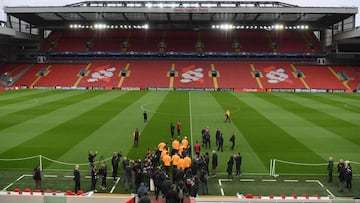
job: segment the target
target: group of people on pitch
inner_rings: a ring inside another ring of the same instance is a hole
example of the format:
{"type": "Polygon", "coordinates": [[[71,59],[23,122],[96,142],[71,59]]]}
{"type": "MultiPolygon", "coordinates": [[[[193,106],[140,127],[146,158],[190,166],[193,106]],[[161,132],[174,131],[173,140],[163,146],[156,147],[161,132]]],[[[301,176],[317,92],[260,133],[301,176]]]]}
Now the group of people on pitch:
{"type": "MultiPolygon", "coordinates": [[[[351,165],[349,161],[345,161],[345,163],[343,159],[340,159],[337,165],[338,184],[339,190],[341,193],[343,191],[345,186],[345,181],[346,183],[346,188],[350,190],[351,190],[352,186],[352,169],[351,165]]],[[[333,180],[333,170],[334,166],[333,157],[329,157],[328,166],[328,181],[330,184],[333,180]]]]}

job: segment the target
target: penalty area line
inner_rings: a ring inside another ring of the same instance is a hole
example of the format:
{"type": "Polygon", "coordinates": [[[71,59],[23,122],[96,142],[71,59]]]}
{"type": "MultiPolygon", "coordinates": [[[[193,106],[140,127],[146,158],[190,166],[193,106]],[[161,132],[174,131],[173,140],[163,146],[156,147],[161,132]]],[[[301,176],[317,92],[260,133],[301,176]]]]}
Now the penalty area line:
{"type": "Polygon", "coordinates": [[[120,180],[120,177],[118,177],[114,185],[110,191],[111,195],[112,194],[120,180]]]}
{"type": "Polygon", "coordinates": [[[13,186],[14,183],[19,181],[25,177],[31,177],[33,176],[28,174],[24,174],[22,175],[14,181],[12,182],[2,189],[4,191],[5,191],[12,186],[13,186]]]}
{"type": "Polygon", "coordinates": [[[317,183],[322,187],[324,187],[324,185],[318,180],[305,180],[305,182],[317,183]]]}

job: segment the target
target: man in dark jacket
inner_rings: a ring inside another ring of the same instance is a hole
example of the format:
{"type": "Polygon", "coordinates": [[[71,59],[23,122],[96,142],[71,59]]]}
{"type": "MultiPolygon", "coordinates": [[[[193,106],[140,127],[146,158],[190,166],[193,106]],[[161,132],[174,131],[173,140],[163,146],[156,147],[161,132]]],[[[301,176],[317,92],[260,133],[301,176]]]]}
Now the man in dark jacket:
{"type": "Polygon", "coordinates": [[[77,193],[78,191],[79,189],[80,191],[80,178],[79,165],[76,165],[73,173],[74,177],[73,179],[75,184],[75,187],[74,192],[77,193]]]}
{"type": "Polygon", "coordinates": [[[236,172],[236,176],[241,176],[241,171],[242,157],[239,151],[238,153],[235,157],[236,172]]]}
{"type": "Polygon", "coordinates": [[[33,178],[35,182],[36,188],[37,189],[41,190],[41,178],[40,167],[38,165],[34,168],[33,173],[33,178]]]}
{"type": "Polygon", "coordinates": [[[215,150],[214,149],[212,156],[212,173],[213,177],[216,177],[216,169],[218,165],[218,157],[215,150]]]}

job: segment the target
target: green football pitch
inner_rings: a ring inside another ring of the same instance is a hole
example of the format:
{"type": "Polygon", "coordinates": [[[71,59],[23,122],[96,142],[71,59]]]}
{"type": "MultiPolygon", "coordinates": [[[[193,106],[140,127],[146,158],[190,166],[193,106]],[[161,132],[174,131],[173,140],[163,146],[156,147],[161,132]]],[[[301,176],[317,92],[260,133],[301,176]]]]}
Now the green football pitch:
{"type": "MultiPolygon", "coordinates": [[[[164,140],[170,143],[170,123],[180,120],[182,124],[181,138],[187,136],[192,146],[197,141],[201,142],[201,129],[209,126],[213,149],[202,149],[201,154],[215,150],[215,131],[217,127],[224,133],[224,152],[218,152],[219,158],[218,177],[210,179],[210,195],[234,195],[238,192],[265,195],[273,194],[312,193],[326,195],[330,192],[337,196],[353,196],[359,194],[360,148],[360,94],[300,93],[244,93],[222,92],[130,91],[25,90],[0,92],[0,189],[33,188],[34,184],[30,176],[35,165],[42,163],[43,187],[55,190],[73,189],[73,183],[70,177],[75,164],[81,165],[84,189],[90,188],[90,181],[85,177],[88,173],[87,154],[89,150],[98,151],[97,161],[102,157],[107,160],[115,152],[121,152],[130,159],[143,158],[148,148],[153,149],[160,141],[164,140]],[[329,156],[333,156],[336,163],[340,159],[349,160],[353,168],[353,187],[352,191],[337,192],[336,168],[334,168],[334,183],[327,183],[327,161],[329,156]],[[240,151],[243,157],[242,176],[230,181],[226,175],[226,163],[230,156],[240,151]],[[137,127],[140,131],[139,147],[133,147],[133,132],[137,127]],[[233,132],[236,136],[235,151],[230,150],[231,145],[229,138],[233,132]],[[225,123],[225,112],[228,108],[231,112],[231,123],[225,123]],[[280,176],[276,178],[269,176],[271,166],[275,163],[274,172],[280,176]],[[143,111],[148,111],[148,123],[143,123],[143,111]]],[[[115,185],[113,193],[123,193],[123,183],[113,183],[109,180],[109,190],[115,185]]],[[[107,161],[109,172],[112,165],[107,161]]]]}

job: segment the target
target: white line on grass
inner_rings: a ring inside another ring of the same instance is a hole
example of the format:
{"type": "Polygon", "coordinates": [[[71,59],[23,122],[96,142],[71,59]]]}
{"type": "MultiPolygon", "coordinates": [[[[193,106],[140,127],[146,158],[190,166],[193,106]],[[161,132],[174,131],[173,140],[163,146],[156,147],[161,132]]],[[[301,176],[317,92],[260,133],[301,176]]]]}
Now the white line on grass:
{"type": "Polygon", "coordinates": [[[1,190],[5,191],[13,185],[13,183],[10,183],[10,184],[1,190]]]}
{"type": "Polygon", "coordinates": [[[13,185],[14,183],[19,181],[25,177],[31,177],[33,176],[28,174],[24,174],[22,175],[13,182],[12,182],[4,188],[2,189],[5,191],[13,185]]]}
{"type": "Polygon", "coordinates": [[[299,182],[299,180],[284,180],[284,182],[299,182]]]}
{"type": "Polygon", "coordinates": [[[120,177],[118,177],[114,185],[110,191],[110,193],[114,193],[113,192],[115,189],[120,180],[120,177]]]}
{"type": "Polygon", "coordinates": [[[240,179],[241,182],[255,182],[255,179],[240,179]]]}
{"type": "Polygon", "coordinates": [[[44,177],[51,178],[57,178],[59,176],[55,175],[44,175],[44,177]]]}
{"type": "MultiPolygon", "coordinates": [[[[189,96],[189,102],[188,100],[189,104],[189,109],[190,125],[190,129],[191,145],[189,146],[193,146],[193,135],[192,131],[193,133],[192,124],[192,112],[191,108],[192,110],[191,103],[191,95],[190,93],[191,91],[188,92],[189,96]]],[[[193,150],[191,150],[191,156],[193,156],[193,150]]]]}
{"type": "Polygon", "coordinates": [[[274,179],[263,179],[260,181],[265,182],[276,182],[278,180],[274,179]]]}
{"type": "Polygon", "coordinates": [[[15,180],[17,181],[21,180],[25,175],[20,176],[18,179],[15,180]]]}
{"type": "Polygon", "coordinates": [[[318,183],[321,187],[325,187],[324,186],[319,180],[305,180],[305,182],[307,182],[318,183]]]}
{"type": "Polygon", "coordinates": [[[222,187],[220,190],[221,191],[221,195],[224,196],[224,191],[222,187]]]}
{"type": "Polygon", "coordinates": [[[64,178],[74,178],[74,176],[64,176],[64,178]]]}
{"type": "Polygon", "coordinates": [[[326,190],[330,196],[331,196],[335,197],[333,193],[331,193],[327,188],[326,190]]]}

